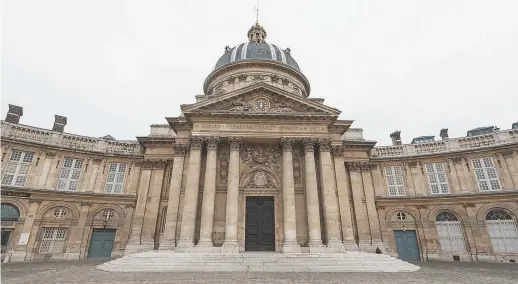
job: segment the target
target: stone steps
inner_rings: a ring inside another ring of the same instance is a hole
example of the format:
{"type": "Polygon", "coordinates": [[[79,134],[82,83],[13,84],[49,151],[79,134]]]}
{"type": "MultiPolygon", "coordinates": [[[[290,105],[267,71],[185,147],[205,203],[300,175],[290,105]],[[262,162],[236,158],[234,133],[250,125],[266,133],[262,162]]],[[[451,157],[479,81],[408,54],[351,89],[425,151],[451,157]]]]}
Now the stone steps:
{"type": "Polygon", "coordinates": [[[100,270],[116,272],[135,272],[193,271],[199,272],[210,271],[246,271],[269,272],[396,272],[406,272],[417,271],[420,267],[386,255],[358,252],[336,253],[248,253],[176,253],[172,251],[150,251],[130,255],[96,266],[100,270]]]}

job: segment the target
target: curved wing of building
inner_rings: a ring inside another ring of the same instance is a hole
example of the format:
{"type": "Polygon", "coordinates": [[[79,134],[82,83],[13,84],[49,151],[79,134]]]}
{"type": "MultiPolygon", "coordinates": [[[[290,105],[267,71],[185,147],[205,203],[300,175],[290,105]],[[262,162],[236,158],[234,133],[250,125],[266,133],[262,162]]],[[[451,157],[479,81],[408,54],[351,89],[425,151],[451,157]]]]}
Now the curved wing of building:
{"type": "Polygon", "coordinates": [[[226,50],[204,82],[204,94],[196,97],[192,104],[181,106],[182,116],[168,117],[165,124],[152,124],[150,135],[131,141],[119,141],[108,135],[98,138],[65,133],[67,118],[58,115],[51,130],[21,124],[23,108],[11,104],[6,119],[1,123],[2,177],[2,258],[6,261],[25,261],[47,259],[109,258],[140,251],[157,249],[196,252],[278,251],[283,252],[341,252],[353,250],[391,254],[405,260],[437,259],[471,261],[509,261],[518,258],[518,125],[508,131],[493,127],[472,129],[465,138],[448,138],[447,129],[441,131],[441,140],[435,141],[433,136],[416,137],[411,144],[401,144],[401,131],[390,134],[395,145],[375,147],[376,142],[364,139],[361,129],[351,128],[353,120],[339,120],[340,110],[323,104],[325,99],[310,97],[310,84],[289,51],[266,41],[266,30],[256,23],[248,32],[248,41],[226,50]]]}

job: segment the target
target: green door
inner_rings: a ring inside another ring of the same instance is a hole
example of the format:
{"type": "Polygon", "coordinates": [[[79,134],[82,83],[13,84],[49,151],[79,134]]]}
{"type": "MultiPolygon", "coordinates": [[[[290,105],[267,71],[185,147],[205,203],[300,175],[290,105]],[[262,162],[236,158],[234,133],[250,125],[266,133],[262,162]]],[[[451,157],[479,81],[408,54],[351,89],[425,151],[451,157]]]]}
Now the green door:
{"type": "Polygon", "coordinates": [[[88,254],[88,258],[111,258],[111,253],[112,253],[116,229],[94,229],[92,233],[88,254]]]}
{"type": "Polygon", "coordinates": [[[401,260],[410,261],[420,261],[420,254],[418,246],[416,232],[413,230],[404,231],[400,230],[394,230],[394,234],[398,256],[401,260]]]}

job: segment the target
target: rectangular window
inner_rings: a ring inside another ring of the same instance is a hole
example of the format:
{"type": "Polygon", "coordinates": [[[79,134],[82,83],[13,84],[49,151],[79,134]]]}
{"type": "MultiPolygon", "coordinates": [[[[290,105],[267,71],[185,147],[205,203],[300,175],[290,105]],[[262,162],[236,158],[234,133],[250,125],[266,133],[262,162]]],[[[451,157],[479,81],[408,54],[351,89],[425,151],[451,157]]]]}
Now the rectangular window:
{"type": "Polygon", "coordinates": [[[485,158],[480,158],[471,160],[479,187],[480,191],[491,191],[500,190],[501,188],[500,182],[495,168],[494,167],[493,161],[491,157],[487,157],[485,158]]]}
{"type": "Polygon", "coordinates": [[[426,169],[429,183],[432,194],[446,194],[450,193],[448,181],[446,173],[444,167],[442,163],[432,163],[430,164],[425,164],[426,169]]]}
{"type": "Polygon", "coordinates": [[[405,190],[403,174],[402,169],[400,166],[386,166],[385,169],[386,176],[389,192],[389,196],[405,196],[406,194],[405,190]]]}
{"type": "Polygon", "coordinates": [[[30,168],[35,153],[31,152],[13,151],[7,164],[2,181],[2,185],[15,186],[25,186],[30,168]]]}
{"type": "Polygon", "coordinates": [[[64,160],[57,187],[58,190],[64,190],[73,191],[77,190],[78,185],[81,174],[83,164],[83,160],[71,158],[65,158],[64,160]]]}
{"type": "Polygon", "coordinates": [[[66,235],[67,229],[65,228],[43,228],[43,233],[39,251],[39,253],[62,253],[65,242],[66,235]]]}
{"type": "Polygon", "coordinates": [[[122,193],[124,182],[125,173],[127,165],[125,164],[114,163],[110,163],[109,166],[108,174],[106,182],[104,191],[106,192],[104,193],[122,193]]]}

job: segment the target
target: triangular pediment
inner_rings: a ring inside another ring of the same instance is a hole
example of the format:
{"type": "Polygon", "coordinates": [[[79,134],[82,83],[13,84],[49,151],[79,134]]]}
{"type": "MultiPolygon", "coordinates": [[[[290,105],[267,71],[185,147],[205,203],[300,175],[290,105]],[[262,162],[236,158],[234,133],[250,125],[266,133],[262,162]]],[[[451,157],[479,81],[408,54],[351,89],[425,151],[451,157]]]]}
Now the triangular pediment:
{"type": "Polygon", "coordinates": [[[272,114],[297,115],[312,114],[336,117],[340,114],[339,110],[286,91],[262,82],[260,82],[220,96],[215,96],[194,104],[186,105],[182,105],[182,112],[185,114],[203,113],[222,114],[258,114],[265,115],[272,114]]]}

